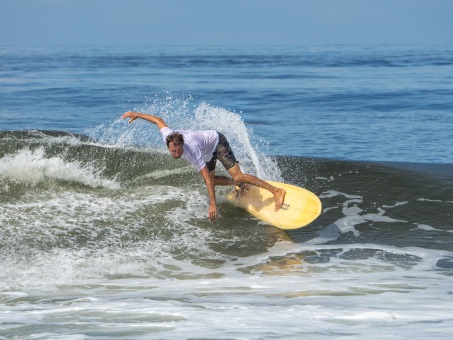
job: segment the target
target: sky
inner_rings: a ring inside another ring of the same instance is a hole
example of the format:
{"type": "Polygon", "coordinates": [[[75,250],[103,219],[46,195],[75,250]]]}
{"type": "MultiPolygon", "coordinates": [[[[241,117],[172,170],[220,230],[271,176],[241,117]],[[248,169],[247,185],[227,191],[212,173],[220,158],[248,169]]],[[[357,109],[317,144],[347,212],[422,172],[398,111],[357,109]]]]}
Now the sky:
{"type": "Polygon", "coordinates": [[[453,0],[0,0],[0,45],[164,45],[252,45],[275,44],[288,45],[351,44],[453,44],[453,0]]]}

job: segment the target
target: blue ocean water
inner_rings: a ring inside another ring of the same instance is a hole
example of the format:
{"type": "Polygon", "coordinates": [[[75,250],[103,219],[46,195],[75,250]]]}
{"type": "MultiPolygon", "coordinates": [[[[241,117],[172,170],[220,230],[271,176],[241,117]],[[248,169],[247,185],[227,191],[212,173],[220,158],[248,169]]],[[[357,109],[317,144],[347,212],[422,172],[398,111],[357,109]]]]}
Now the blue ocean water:
{"type": "Polygon", "coordinates": [[[437,163],[453,163],[453,153],[450,140],[450,132],[453,126],[453,46],[347,46],[202,47],[79,47],[29,48],[3,47],[0,51],[0,88],[1,114],[0,130],[38,129],[83,132],[87,129],[114,121],[121,113],[132,108],[148,110],[156,100],[176,108],[180,101],[184,107],[196,107],[202,102],[238,113],[258,139],[263,138],[269,145],[268,154],[335,158],[340,159],[437,163]]]}
{"type": "Polygon", "coordinates": [[[111,47],[0,47],[0,339],[274,339],[364,339],[449,338],[453,333],[451,301],[453,266],[453,145],[449,134],[453,127],[453,46],[284,46],[240,47],[213,46],[111,47]],[[184,161],[171,159],[155,126],[139,119],[130,125],[119,116],[132,109],[162,116],[174,128],[216,129],[227,136],[243,169],[265,179],[282,181],[305,187],[320,197],[324,208],[319,218],[304,228],[286,232],[265,224],[224,199],[229,188],[216,190],[220,217],[213,223],[207,220],[207,194],[200,175],[184,161]]]}

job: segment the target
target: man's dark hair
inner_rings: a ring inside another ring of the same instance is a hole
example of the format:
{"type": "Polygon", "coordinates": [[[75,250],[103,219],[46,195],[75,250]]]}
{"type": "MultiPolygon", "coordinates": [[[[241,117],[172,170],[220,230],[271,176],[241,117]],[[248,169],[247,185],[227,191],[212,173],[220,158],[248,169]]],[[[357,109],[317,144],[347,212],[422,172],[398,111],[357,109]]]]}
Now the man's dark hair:
{"type": "Polygon", "coordinates": [[[166,137],[166,144],[168,148],[169,146],[169,145],[172,141],[175,145],[176,146],[184,144],[184,139],[182,135],[178,132],[174,132],[172,133],[166,137]]]}

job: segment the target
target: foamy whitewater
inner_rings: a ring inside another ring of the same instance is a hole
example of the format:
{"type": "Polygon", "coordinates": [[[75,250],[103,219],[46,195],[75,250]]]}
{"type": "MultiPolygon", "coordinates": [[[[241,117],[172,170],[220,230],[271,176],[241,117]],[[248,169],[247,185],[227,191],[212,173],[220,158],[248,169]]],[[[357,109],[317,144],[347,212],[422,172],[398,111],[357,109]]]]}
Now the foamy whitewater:
{"type": "Polygon", "coordinates": [[[453,153],[449,140],[451,98],[445,93],[453,88],[451,78],[440,76],[453,70],[452,48],[376,47],[371,52],[362,47],[288,48],[268,49],[223,49],[139,50],[131,52],[116,48],[38,49],[3,48],[0,55],[0,95],[3,104],[0,136],[0,339],[408,339],[447,339],[453,334],[453,311],[451,307],[453,264],[453,153]],[[214,224],[207,219],[207,193],[201,177],[186,161],[171,159],[155,126],[142,120],[129,125],[119,117],[126,110],[137,110],[161,116],[173,128],[215,129],[227,135],[243,169],[265,179],[282,181],[304,187],[318,195],[323,203],[322,215],[307,227],[287,232],[266,225],[224,199],[229,188],[217,189],[220,217],[214,224]],[[421,81],[410,85],[426,94],[425,98],[405,91],[410,82],[402,73],[414,80],[425,79],[423,92],[421,81]],[[296,111],[301,95],[307,106],[296,111]],[[394,119],[399,126],[381,127],[394,119]],[[395,151],[386,153],[392,140],[395,151]],[[353,85],[344,90],[338,83],[353,85]],[[414,134],[421,125],[425,133],[414,134]],[[419,147],[424,138],[428,149],[419,147]],[[369,107],[360,106],[367,98],[369,107]],[[14,112],[25,112],[21,119],[14,112]],[[379,82],[369,81],[380,75],[379,82]]]}

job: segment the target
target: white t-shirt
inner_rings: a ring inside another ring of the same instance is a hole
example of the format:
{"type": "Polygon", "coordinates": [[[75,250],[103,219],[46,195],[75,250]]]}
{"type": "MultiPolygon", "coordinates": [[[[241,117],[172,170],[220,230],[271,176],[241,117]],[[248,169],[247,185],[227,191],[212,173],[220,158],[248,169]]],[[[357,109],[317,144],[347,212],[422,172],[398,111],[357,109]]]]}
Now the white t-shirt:
{"type": "Polygon", "coordinates": [[[165,127],[160,130],[163,137],[164,143],[166,143],[166,137],[174,132],[178,132],[183,136],[184,140],[183,152],[182,157],[188,161],[199,171],[201,171],[211,159],[214,152],[219,142],[219,136],[217,132],[213,130],[196,131],[188,130],[173,130],[169,127],[165,127]]]}

